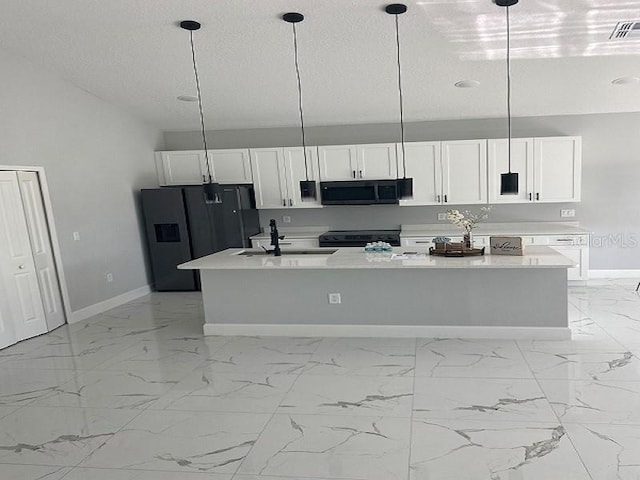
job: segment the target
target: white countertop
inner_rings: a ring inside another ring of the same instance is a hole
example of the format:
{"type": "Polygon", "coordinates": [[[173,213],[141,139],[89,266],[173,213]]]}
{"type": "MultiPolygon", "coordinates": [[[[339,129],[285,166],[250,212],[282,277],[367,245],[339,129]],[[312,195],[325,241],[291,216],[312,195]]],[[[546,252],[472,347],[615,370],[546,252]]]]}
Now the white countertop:
{"type": "Polygon", "coordinates": [[[311,249],[318,251],[336,251],[329,255],[284,255],[280,257],[261,255],[249,256],[237,255],[244,251],[263,253],[262,249],[230,249],[197,259],[178,266],[179,269],[218,270],[286,269],[382,269],[415,268],[457,269],[462,268],[502,268],[506,269],[521,268],[571,268],[576,263],[548,247],[540,246],[527,247],[524,256],[507,256],[489,255],[460,258],[429,256],[427,248],[397,247],[390,252],[365,253],[362,248],[327,248],[311,249]],[[416,258],[394,258],[394,254],[398,255],[408,251],[426,255],[416,258]]]}
{"type": "MultiPolygon", "coordinates": [[[[506,236],[515,235],[563,235],[590,234],[589,230],[580,227],[577,222],[516,222],[512,223],[482,223],[473,231],[474,235],[502,235],[506,236]]],[[[411,225],[401,225],[401,238],[432,236],[444,235],[449,236],[460,236],[464,234],[464,231],[449,223],[443,223],[439,224],[411,225]]]]}
{"type": "MultiPolygon", "coordinates": [[[[285,238],[294,239],[318,239],[319,236],[328,231],[331,230],[329,226],[285,227],[278,226],[279,235],[285,235],[285,238]]],[[[270,239],[270,233],[267,231],[251,236],[250,239],[254,239],[258,240],[263,239],[270,239]]]]}

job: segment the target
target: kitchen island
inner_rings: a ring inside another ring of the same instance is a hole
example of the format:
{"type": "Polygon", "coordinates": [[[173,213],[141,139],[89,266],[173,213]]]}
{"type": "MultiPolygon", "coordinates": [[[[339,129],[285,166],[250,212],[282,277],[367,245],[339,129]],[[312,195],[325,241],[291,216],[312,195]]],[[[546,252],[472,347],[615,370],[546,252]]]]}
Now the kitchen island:
{"type": "Polygon", "coordinates": [[[364,253],[362,248],[314,249],[301,253],[288,252],[279,258],[259,250],[230,249],[183,264],[177,268],[200,270],[205,314],[204,335],[347,336],[501,338],[564,339],[571,337],[568,324],[567,271],[575,263],[548,247],[529,247],[524,256],[489,256],[450,258],[429,256],[427,249],[397,247],[391,252],[364,253]],[[329,303],[330,294],[340,294],[340,303],[329,303]]]}

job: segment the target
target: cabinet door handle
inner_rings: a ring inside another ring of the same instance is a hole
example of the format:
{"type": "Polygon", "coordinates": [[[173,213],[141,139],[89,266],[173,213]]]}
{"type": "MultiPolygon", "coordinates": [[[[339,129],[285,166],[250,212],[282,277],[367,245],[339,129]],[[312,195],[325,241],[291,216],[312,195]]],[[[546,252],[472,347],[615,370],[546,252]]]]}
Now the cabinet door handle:
{"type": "Polygon", "coordinates": [[[202,178],[203,184],[206,183],[206,176],[204,175],[202,175],[202,178]]]}
{"type": "Polygon", "coordinates": [[[528,195],[529,201],[532,201],[532,193],[529,193],[528,195]]]}
{"type": "Polygon", "coordinates": [[[448,203],[448,198],[446,194],[444,196],[444,202],[447,203],[448,203]]]}
{"type": "Polygon", "coordinates": [[[283,199],[283,206],[287,207],[286,206],[286,199],[283,199]]]}
{"type": "Polygon", "coordinates": [[[536,193],[536,200],[540,200],[540,194],[538,193],[536,193]]]}
{"type": "Polygon", "coordinates": [[[293,206],[293,203],[292,199],[289,199],[289,205],[292,206],[293,206]]]}
{"type": "Polygon", "coordinates": [[[437,202],[440,203],[441,201],[441,196],[439,195],[437,195],[437,202]]]}
{"type": "Polygon", "coordinates": [[[353,178],[356,178],[356,170],[353,170],[352,172],[353,178]]]}
{"type": "Polygon", "coordinates": [[[363,172],[361,169],[359,172],[359,178],[361,178],[362,180],[363,176],[363,172]]]}

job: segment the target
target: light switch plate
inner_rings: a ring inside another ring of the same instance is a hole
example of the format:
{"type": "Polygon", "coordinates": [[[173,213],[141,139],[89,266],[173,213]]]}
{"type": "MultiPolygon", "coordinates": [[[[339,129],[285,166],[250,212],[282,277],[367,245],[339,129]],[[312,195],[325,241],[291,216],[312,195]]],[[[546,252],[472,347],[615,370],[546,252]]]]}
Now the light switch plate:
{"type": "Polygon", "coordinates": [[[561,210],[560,214],[562,218],[570,218],[575,217],[575,209],[561,209],[561,210]]]}
{"type": "Polygon", "coordinates": [[[80,233],[78,232],[73,232],[73,240],[75,241],[79,241],[80,239],[80,233]]]}
{"type": "Polygon", "coordinates": [[[341,294],[339,293],[330,293],[329,292],[328,297],[329,304],[341,304],[341,294]]]}
{"type": "Polygon", "coordinates": [[[285,214],[282,218],[283,223],[291,223],[291,216],[286,215],[285,214]]]}

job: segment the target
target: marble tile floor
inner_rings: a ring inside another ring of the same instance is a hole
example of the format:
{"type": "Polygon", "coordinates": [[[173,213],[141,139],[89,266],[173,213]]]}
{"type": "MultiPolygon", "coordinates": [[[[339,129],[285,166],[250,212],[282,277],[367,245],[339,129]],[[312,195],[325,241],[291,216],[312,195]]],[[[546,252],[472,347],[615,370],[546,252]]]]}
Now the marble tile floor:
{"type": "Polygon", "coordinates": [[[445,480],[595,480],[640,480],[640,299],[633,280],[598,281],[570,289],[571,341],[500,341],[496,340],[239,337],[202,337],[202,308],[198,293],[153,294],[82,322],[0,351],[0,480],[445,480]]]}

